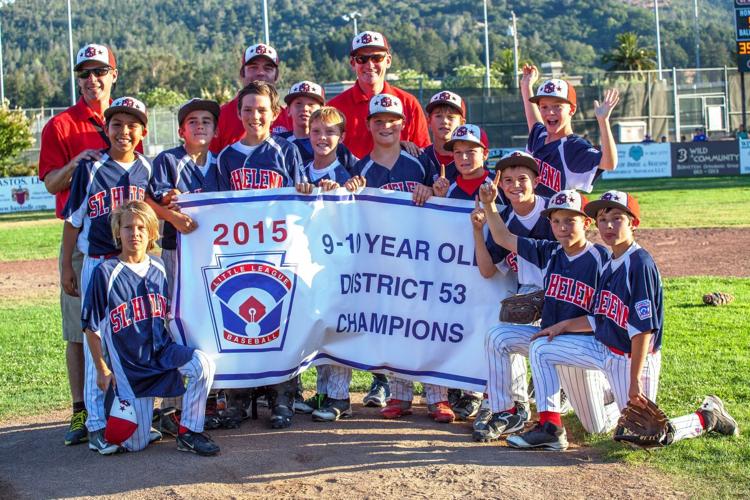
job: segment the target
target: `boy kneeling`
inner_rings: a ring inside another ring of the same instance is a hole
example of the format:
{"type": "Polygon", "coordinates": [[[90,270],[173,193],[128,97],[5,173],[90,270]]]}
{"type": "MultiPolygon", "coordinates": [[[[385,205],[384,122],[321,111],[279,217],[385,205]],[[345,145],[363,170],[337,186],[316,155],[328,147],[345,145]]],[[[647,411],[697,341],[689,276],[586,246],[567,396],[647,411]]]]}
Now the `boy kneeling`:
{"type": "Polygon", "coordinates": [[[146,252],[153,249],[158,233],[158,221],[152,209],[144,202],[130,201],[112,213],[111,226],[113,237],[121,249],[119,256],[102,262],[95,270],[83,304],[82,323],[97,372],[97,387],[106,392],[111,386],[122,405],[135,410],[135,422],[131,431],[116,440],[109,421],[104,437],[110,445],[99,450],[101,454],[111,454],[120,451],[139,451],[149,445],[154,397],[175,397],[183,394],[183,408],[177,440],[177,449],[204,455],[216,455],[220,448],[203,431],[206,398],[212,383],[215,370],[214,362],[199,350],[174,343],[167,330],[166,323],[168,288],[164,265],[159,258],[148,256],[146,252]],[[102,344],[106,345],[108,360],[104,358],[102,344]],[[187,377],[187,389],[182,381],[187,377]]]}

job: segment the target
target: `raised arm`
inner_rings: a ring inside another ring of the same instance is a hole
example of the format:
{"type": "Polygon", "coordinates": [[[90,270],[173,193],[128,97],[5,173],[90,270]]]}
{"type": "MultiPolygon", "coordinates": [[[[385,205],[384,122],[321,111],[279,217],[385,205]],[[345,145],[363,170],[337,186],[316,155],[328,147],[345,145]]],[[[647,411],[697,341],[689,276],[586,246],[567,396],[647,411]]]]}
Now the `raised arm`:
{"type": "Polygon", "coordinates": [[[501,246],[512,252],[517,252],[518,237],[510,232],[506,226],[500,215],[496,205],[496,201],[498,194],[497,182],[500,176],[497,176],[492,183],[485,183],[480,187],[479,194],[479,199],[483,203],[487,223],[494,241],[501,246]]]}
{"type": "Polygon", "coordinates": [[[617,155],[616,144],[612,133],[609,119],[612,111],[619,101],[619,92],[615,89],[610,89],[605,92],[604,100],[601,103],[597,100],[594,101],[596,118],[599,125],[602,157],[599,168],[603,170],[611,171],[616,168],[618,159],[617,155]]]}
{"type": "Polygon", "coordinates": [[[538,69],[533,65],[524,65],[523,70],[523,75],[521,81],[520,87],[523,104],[529,132],[530,132],[535,124],[543,121],[537,105],[529,101],[529,99],[534,93],[533,85],[539,77],[538,69]]]}

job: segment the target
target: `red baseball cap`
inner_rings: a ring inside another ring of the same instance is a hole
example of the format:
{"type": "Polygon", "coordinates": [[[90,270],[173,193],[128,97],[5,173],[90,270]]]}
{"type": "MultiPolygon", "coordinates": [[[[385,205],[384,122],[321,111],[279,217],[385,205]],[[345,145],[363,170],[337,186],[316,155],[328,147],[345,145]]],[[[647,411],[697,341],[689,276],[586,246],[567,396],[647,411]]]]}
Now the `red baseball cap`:
{"type": "Polygon", "coordinates": [[[585,208],[586,214],[594,220],[599,210],[606,208],[618,208],[628,213],[640,222],[640,208],[637,199],[633,196],[625,192],[615,190],[611,190],[606,192],[597,200],[590,202],[585,208]]]}
{"type": "Polygon", "coordinates": [[[538,88],[536,95],[529,98],[529,102],[538,103],[540,99],[547,97],[560,99],[567,102],[573,106],[577,106],[576,92],[574,87],[568,81],[560,79],[550,79],[541,84],[538,88]]]}

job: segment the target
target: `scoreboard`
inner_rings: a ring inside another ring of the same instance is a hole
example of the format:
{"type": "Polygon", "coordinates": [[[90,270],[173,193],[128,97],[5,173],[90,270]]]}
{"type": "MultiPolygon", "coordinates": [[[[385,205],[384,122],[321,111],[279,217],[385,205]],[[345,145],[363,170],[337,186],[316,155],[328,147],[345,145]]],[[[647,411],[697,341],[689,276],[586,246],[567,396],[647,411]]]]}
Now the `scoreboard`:
{"type": "Polygon", "coordinates": [[[738,68],[740,72],[750,72],[750,0],[735,0],[735,18],[736,36],[738,68]]]}

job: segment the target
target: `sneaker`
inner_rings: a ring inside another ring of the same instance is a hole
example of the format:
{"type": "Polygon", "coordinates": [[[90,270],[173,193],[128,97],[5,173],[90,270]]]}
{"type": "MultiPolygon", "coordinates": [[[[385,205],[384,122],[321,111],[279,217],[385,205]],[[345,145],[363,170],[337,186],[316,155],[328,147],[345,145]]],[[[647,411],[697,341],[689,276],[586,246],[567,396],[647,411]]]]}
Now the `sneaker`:
{"type": "Polygon", "coordinates": [[[410,401],[404,401],[396,399],[390,399],[387,404],[387,406],[380,410],[380,413],[383,418],[390,419],[395,419],[412,414],[410,401]]]}
{"type": "Polygon", "coordinates": [[[161,432],[152,426],[149,433],[149,444],[153,443],[154,442],[162,440],[163,436],[161,432]]]}
{"type": "Polygon", "coordinates": [[[210,456],[215,455],[221,451],[219,447],[207,434],[189,431],[176,436],[177,448],[180,451],[195,453],[202,456],[210,456]]]}
{"type": "Polygon", "coordinates": [[[317,393],[316,394],[307,399],[303,400],[300,393],[295,399],[294,404],[294,409],[296,413],[310,414],[317,410],[321,409],[324,405],[326,400],[326,394],[317,393]]]}
{"type": "Polygon", "coordinates": [[[477,414],[473,423],[473,427],[474,431],[481,430],[485,429],[493,415],[492,410],[488,407],[482,406],[477,414]]]}
{"type": "Polygon", "coordinates": [[[350,418],[352,414],[350,399],[340,399],[326,398],[325,402],[321,408],[315,409],[312,413],[312,418],[314,421],[325,422],[331,422],[336,421],[342,418],[350,418]]]}
{"type": "Polygon", "coordinates": [[[517,404],[516,409],[516,413],[505,412],[494,413],[488,422],[483,428],[474,430],[472,437],[475,441],[482,442],[490,442],[499,439],[502,435],[511,434],[522,430],[528,418],[528,414],[523,410],[523,406],[519,407],[517,404]]]}
{"type": "Polygon", "coordinates": [[[173,407],[161,409],[158,416],[157,429],[163,434],[165,433],[173,437],[178,436],[180,421],[180,411],[173,407]]]}
{"type": "Polygon", "coordinates": [[[441,423],[452,423],[455,419],[455,415],[448,401],[444,401],[434,404],[428,404],[427,409],[428,407],[429,416],[433,418],[436,422],[441,423]]]}
{"type": "Polygon", "coordinates": [[[207,399],[205,409],[205,415],[204,428],[208,430],[212,430],[217,429],[221,427],[221,418],[218,412],[216,405],[216,396],[209,396],[207,399]]]}
{"type": "Polygon", "coordinates": [[[733,417],[727,412],[721,399],[714,395],[708,395],[704,400],[699,410],[704,419],[705,431],[709,432],[713,431],[728,436],[739,436],[739,429],[737,424],[733,417]]]}
{"type": "Polygon", "coordinates": [[[363,399],[363,405],[367,407],[378,407],[382,408],[386,406],[386,387],[379,381],[375,378],[368,393],[363,399]]]}
{"type": "Polygon", "coordinates": [[[292,423],[292,418],[294,414],[293,405],[289,406],[282,404],[277,404],[273,407],[270,422],[271,428],[276,429],[281,429],[291,427],[292,423]]]}
{"type": "Polygon", "coordinates": [[[507,440],[508,445],[514,448],[525,449],[537,448],[546,450],[565,451],[568,447],[568,443],[564,427],[559,427],[550,422],[546,422],[544,425],[538,424],[530,430],[524,433],[508,437],[507,440]]]}
{"type": "Polygon", "coordinates": [[[80,444],[88,441],[88,432],[85,423],[87,416],[87,412],[85,409],[74,413],[71,418],[69,428],[65,435],[64,442],[65,446],[80,444]]]}
{"type": "Polygon", "coordinates": [[[453,407],[457,420],[467,420],[477,415],[481,406],[482,399],[466,394],[465,393],[453,407]]]}
{"type": "Polygon", "coordinates": [[[96,451],[103,455],[109,455],[117,453],[120,447],[118,445],[109,443],[104,439],[104,428],[88,433],[89,450],[96,451]]]}

